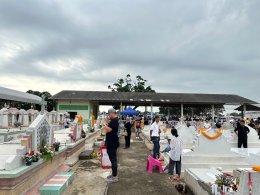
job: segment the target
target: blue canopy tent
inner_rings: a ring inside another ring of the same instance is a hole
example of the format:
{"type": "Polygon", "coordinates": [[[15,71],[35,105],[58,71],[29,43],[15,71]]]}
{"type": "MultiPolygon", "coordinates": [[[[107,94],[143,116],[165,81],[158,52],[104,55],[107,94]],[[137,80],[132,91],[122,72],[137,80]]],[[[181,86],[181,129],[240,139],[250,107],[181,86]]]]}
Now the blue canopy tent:
{"type": "Polygon", "coordinates": [[[136,111],[130,107],[127,108],[123,111],[119,113],[122,115],[139,115],[139,113],[140,112],[136,111]]]}

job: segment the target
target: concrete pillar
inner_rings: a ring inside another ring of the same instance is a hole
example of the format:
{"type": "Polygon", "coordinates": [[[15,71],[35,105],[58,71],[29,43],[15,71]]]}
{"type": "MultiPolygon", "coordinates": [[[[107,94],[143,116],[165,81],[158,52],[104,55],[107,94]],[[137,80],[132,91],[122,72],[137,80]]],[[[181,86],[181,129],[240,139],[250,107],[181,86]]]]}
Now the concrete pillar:
{"type": "Polygon", "coordinates": [[[243,104],[243,113],[242,117],[245,118],[246,110],[246,104],[243,104]]]}
{"type": "Polygon", "coordinates": [[[212,105],[212,121],[214,124],[215,112],[214,105],[212,105]]]}
{"type": "Polygon", "coordinates": [[[12,114],[12,119],[11,126],[14,126],[14,124],[16,121],[16,115],[14,114],[12,114]]]}
{"type": "Polygon", "coordinates": [[[151,102],[151,118],[153,121],[153,104],[151,102]]]}
{"type": "Polygon", "coordinates": [[[184,116],[183,111],[183,104],[181,104],[181,118],[183,119],[184,116]]]}
{"type": "Polygon", "coordinates": [[[4,113],[3,116],[3,120],[2,127],[6,127],[6,129],[9,125],[8,120],[8,113],[4,113]]]}
{"type": "Polygon", "coordinates": [[[170,108],[168,106],[167,110],[168,108],[168,118],[169,120],[170,112],[170,108]]]}
{"type": "Polygon", "coordinates": [[[23,125],[25,126],[29,126],[29,117],[27,112],[25,112],[23,116],[23,125]]]}
{"type": "Polygon", "coordinates": [[[120,112],[124,111],[123,110],[123,105],[121,101],[120,106],[120,112]]]}

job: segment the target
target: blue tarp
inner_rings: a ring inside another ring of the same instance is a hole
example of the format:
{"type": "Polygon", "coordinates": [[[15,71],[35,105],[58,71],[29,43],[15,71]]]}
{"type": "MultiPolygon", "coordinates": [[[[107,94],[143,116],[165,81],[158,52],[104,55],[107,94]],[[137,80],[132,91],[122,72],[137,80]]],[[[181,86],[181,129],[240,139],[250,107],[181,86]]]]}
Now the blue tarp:
{"type": "Polygon", "coordinates": [[[123,111],[119,113],[122,115],[139,115],[139,112],[136,111],[130,107],[127,108],[123,111]]]}

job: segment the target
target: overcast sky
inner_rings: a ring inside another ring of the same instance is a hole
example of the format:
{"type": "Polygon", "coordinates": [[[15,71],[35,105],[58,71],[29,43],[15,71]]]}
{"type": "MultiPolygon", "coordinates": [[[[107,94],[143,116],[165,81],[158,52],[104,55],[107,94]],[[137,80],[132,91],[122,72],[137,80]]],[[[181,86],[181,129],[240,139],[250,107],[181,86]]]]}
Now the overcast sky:
{"type": "Polygon", "coordinates": [[[29,89],[41,91],[49,91],[52,95],[62,90],[108,90],[107,86],[129,73],[134,76],[141,75],[158,92],[211,93],[223,93],[236,94],[260,102],[259,90],[260,78],[260,0],[254,0],[130,0],[59,0],[54,1],[46,0],[28,0],[22,1],[0,0],[0,86],[25,91],[29,89]]]}

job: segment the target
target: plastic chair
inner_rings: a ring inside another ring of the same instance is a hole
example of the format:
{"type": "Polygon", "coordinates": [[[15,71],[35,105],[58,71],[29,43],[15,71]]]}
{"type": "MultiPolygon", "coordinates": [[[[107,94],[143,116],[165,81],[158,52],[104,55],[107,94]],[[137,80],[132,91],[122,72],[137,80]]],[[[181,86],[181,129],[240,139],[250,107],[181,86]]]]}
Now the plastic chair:
{"type": "Polygon", "coordinates": [[[153,166],[155,165],[159,171],[160,173],[164,173],[163,172],[161,161],[158,160],[153,158],[151,155],[149,155],[147,161],[147,171],[148,173],[152,173],[153,171],[153,166]]]}

